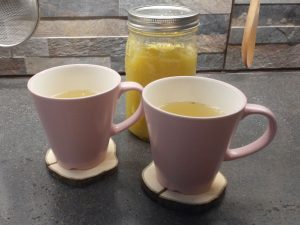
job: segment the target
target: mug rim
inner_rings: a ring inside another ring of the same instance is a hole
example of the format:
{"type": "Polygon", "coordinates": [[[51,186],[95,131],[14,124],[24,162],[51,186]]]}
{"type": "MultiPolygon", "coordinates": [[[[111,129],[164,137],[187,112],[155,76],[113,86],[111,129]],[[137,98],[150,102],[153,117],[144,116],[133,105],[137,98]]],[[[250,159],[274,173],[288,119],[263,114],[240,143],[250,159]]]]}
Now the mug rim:
{"type": "Polygon", "coordinates": [[[119,85],[121,81],[121,77],[119,73],[111,68],[99,65],[91,64],[68,64],[66,65],[62,65],[49,68],[41,71],[37,73],[30,78],[27,83],[27,88],[30,92],[36,96],[46,99],[61,101],[68,101],[86,99],[101,95],[109,92],[113,90],[119,85]],[[80,97],[72,98],[59,98],[51,97],[39,94],[35,91],[33,89],[33,85],[32,83],[37,79],[44,75],[43,74],[54,71],[55,70],[59,70],[65,68],[70,68],[72,67],[92,67],[105,70],[110,72],[113,73],[109,76],[114,76],[118,78],[118,83],[114,86],[107,90],[100,93],[96,93],[92,95],[80,97]]]}
{"type": "Polygon", "coordinates": [[[143,102],[155,110],[166,115],[171,116],[177,118],[187,119],[194,120],[211,120],[221,118],[229,117],[238,113],[244,109],[247,103],[247,98],[243,92],[241,90],[234,86],[230,84],[223,81],[211,78],[195,76],[174,76],[170,77],[167,77],[163,78],[153,81],[144,87],[142,94],[142,96],[143,102]],[[238,94],[243,98],[243,102],[241,107],[238,108],[238,110],[235,110],[229,113],[224,114],[216,116],[206,117],[186,116],[168,112],[158,107],[151,103],[147,97],[145,97],[147,91],[153,86],[157,85],[157,83],[163,82],[167,80],[177,80],[206,80],[218,83],[231,89],[238,94]]]}

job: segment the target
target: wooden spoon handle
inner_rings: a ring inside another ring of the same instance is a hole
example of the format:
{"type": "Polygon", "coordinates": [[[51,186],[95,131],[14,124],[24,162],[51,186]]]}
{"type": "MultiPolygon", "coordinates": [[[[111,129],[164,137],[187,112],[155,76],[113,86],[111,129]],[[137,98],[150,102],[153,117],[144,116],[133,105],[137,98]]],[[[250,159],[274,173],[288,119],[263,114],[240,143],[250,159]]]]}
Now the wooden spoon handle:
{"type": "Polygon", "coordinates": [[[260,1],[261,0],[251,0],[245,25],[243,38],[241,51],[243,64],[248,68],[252,65],[254,56],[254,52],[256,40],[256,34],[259,17],[260,1]]]}

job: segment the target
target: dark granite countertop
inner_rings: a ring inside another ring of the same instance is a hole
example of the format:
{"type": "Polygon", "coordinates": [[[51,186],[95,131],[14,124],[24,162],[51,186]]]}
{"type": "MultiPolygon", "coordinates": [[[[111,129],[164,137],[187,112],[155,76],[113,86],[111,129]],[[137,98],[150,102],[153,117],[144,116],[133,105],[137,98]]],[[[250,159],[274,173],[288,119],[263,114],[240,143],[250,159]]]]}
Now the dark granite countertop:
{"type": "MultiPolygon", "coordinates": [[[[300,71],[292,72],[275,72],[235,74],[211,74],[207,76],[227,81],[244,91],[251,103],[263,104],[273,110],[278,120],[278,132],[273,142],[262,151],[249,157],[234,161],[224,163],[221,170],[227,178],[229,183],[225,197],[220,206],[205,212],[196,214],[185,213],[164,208],[151,200],[145,195],[140,186],[140,176],[143,169],[151,160],[149,144],[138,140],[127,131],[113,137],[117,145],[117,152],[119,160],[119,166],[116,172],[96,182],[85,187],[75,187],[69,186],[53,178],[46,169],[44,159],[48,144],[27,90],[26,85],[28,78],[0,78],[0,221],[0,225],[59,224],[73,225],[86,224],[152,224],[183,224],[254,225],[281,224],[286,225],[299,224],[300,218],[300,103],[300,71]]],[[[260,135],[265,126],[265,120],[258,116],[251,116],[242,122],[232,144],[236,146],[244,145],[260,135]]],[[[121,120],[124,116],[124,99],[121,99],[116,120],[121,120]]]]}

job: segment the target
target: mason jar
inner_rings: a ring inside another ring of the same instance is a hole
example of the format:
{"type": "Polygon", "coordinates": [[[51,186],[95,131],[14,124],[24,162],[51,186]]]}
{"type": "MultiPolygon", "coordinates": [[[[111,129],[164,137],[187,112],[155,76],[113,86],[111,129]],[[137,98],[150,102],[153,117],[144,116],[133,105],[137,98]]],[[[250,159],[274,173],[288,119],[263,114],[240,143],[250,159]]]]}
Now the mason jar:
{"type": "MultiPolygon", "coordinates": [[[[136,8],[129,11],[128,20],[128,24],[129,34],[126,47],[125,65],[126,81],[134,81],[139,83],[144,86],[157,79],[170,76],[191,76],[196,74],[197,58],[197,51],[196,34],[199,24],[199,13],[192,10],[186,7],[179,6],[158,5],[160,6],[148,6],[136,8]]],[[[136,111],[141,97],[139,93],[135,92],[129,92],[126,96],[126,116],[128,117],[136,111]]],[[[128,130],[141,139],[148,140],[148,133],[145,118],[142,118],[128,130]]]]}

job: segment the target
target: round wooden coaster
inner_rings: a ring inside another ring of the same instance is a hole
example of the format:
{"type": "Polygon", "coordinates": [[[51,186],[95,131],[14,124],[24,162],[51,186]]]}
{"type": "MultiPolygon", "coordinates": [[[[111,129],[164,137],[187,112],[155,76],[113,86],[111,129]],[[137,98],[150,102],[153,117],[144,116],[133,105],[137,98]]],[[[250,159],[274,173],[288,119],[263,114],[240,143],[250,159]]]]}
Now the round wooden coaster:
{"type": "Polygon", "coordinates": [[[97,166],[87,170],[77,170],[75,169],[69,170],[62,167],[57,163],[57,160],[52,150],[50,148],[47,152],[45,158],[46,164],[49,171],[52,175],[62,181],[72,185],[80,185],[89,183],[96,180],[98,178],[111,172],[116,168],[118,164],[118,160],[116,156],[116,146],[113,140],[111,138],[108,145],[107,154],[105,160],[103,161],[97,166]]]}
{"type": "Polygon", "coordinates": [[[187,195],[177,192],[171,191],[161,185],[158,181],[156,177],[155,166],[153,162],[152,162],[143,170],[142,175],[142,186],[144,190],[148,196],[162,205],[170,208],[182,210],[192,212],[196,211],[196,212],[205,210],[210,208],[220,203],[223,198],[227,184],[226,178],[219,172],[216,176],[211,187],[207,192],[201,193],[197,195],[187,195]]]}

